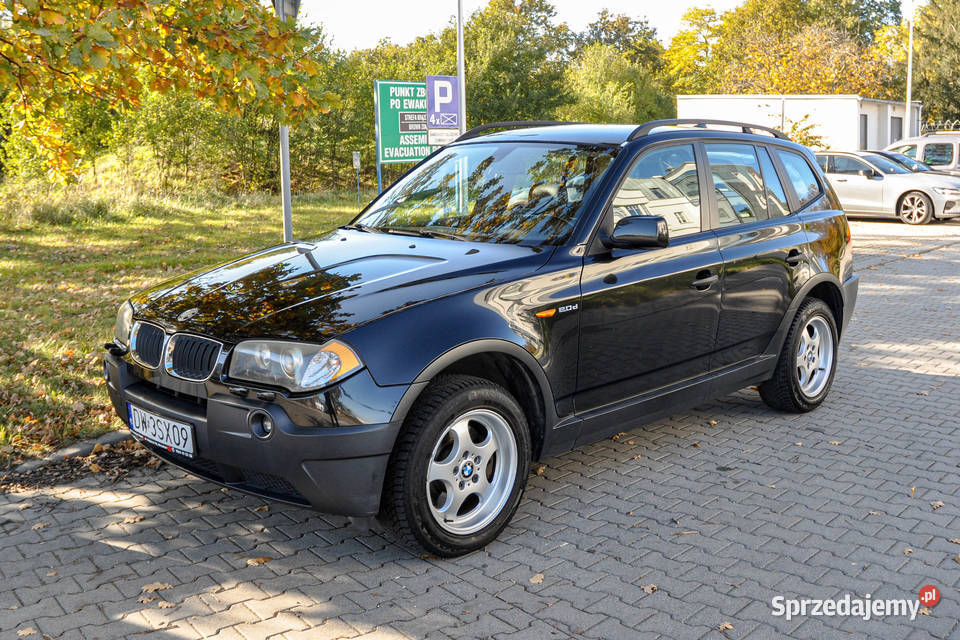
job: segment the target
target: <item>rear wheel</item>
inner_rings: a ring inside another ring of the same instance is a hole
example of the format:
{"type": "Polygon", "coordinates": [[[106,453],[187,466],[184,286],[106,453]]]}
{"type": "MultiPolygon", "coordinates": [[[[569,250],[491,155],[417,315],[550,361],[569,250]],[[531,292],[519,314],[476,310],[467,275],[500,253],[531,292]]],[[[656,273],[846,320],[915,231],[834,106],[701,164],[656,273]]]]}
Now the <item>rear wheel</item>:
{"type": "Polygon", "coordinates": [[[416,543],[439,556],[454,557],[481,548],[493,540],[510,520],[518,505],[529,473],[531,453],[530,435],[523,412],[516,401],[506,390],[487,380],[468,376],[451,376],[438,379],[427,389],[412,410],[397,441],[389,466],[381,514],[406,541],[416,543]]]}
{"type": "Polygon", "coordinates": [[[914,191],[906,193],[901,199],[898,210],[898,214],[902,221],[908,224],[915,225],[919,225],[926,224],[932,220],[933,216],[933,204],[929,197],[923,193],[914,191]]]}
{"type": "Polygon", "coordinates": [[[781,351],[774,376],[759,386],[759,391],[764,402],[775,409],[794,412],[808,412],[822,404],[832,384],[836,368],[838,344],[838,330],[831,310],[821,299],[809,298],[803,302],[794,319],[781,351]]]}

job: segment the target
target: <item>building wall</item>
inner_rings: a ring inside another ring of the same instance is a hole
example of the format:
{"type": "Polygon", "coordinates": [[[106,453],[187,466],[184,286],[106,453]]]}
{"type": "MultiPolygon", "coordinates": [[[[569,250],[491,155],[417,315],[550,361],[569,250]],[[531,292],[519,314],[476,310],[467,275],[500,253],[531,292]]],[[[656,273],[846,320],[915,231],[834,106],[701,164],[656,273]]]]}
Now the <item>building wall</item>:
{"type": "MultiPolygon", "coordinates": [[[[855,95],[785,95],[721,95],[687,96],[677,96],[677,118],[707,118],[740,121],[773,127],[788,132],[793,124],[799,126],[814,125],[811,133],[822,137],[824,149],[848,150],[861,148],[860,129],[860,114],[867,115],[867,148],[881,148],[892,142],[890,120],[894,116],[903,118],[904,105],[885,101],[863,99],[855,95]]],[[[917,130],[920,114],[920,104],[915,102],[912,129],[917,130]]]]}

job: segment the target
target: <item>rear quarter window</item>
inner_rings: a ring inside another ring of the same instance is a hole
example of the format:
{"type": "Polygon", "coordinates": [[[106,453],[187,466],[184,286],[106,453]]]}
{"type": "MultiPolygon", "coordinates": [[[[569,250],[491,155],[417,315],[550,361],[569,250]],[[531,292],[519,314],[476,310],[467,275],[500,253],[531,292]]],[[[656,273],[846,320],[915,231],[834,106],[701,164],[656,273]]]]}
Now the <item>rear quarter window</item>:
{"type": "Polygon", "coordinates": [[[819,182],[816,177],[813,170],[802,155],[794,152],[777,148],[776,153],[783,164],[789,179],[800,202],[801,208],[819,196],[822,192],[819,182]]]}
{"type": "Polygon", "coordinates": [[[924,146],[923,153],[923,162],[932,165],[947,165],[952,164],[954,153],[954,145],[951,143],[929,143],[924,146]]]}

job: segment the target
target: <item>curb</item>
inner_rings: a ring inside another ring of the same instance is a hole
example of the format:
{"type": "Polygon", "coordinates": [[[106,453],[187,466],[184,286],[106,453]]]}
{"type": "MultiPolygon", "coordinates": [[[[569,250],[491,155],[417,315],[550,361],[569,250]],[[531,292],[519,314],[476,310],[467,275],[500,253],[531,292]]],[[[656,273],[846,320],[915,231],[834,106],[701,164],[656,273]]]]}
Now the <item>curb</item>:
{"type": "Polygon", "coordinates": [[[43,458],[28,461],[10,469],[6,472],[24,472],[33,470],[68,457],[82,457],[90,454],[97,444],[110,445],[132,438],[127,430],[110,432],[94,439],[77,442],[53,453],[43,458]]]}

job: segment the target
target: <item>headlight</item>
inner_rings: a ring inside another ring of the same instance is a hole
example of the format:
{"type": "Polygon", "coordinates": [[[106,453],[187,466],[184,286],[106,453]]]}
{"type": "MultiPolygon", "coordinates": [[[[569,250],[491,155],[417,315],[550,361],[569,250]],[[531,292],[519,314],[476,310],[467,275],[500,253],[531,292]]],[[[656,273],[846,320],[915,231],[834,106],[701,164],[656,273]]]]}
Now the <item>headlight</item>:
{"type": "Polygon", "coordinates": [[[937,193],[944,196],[955,197],[960,197],[960,188],[952,188],[938,187],[934,187],[933,190],[937,193]]]}
{"type": "Polygon", "coordinates": [[[133,317],[133,308],[129,301],[123,304],[119,309],[116,317],[115,326],[115,342],[120,345],[125,347],[129,346],[129,341],[133,317]]]}
{"type": "Polygon", "coordinates": [[[237,380],[283,387],[292,392],[301,392],[317,390],[362,368],[362,364],[358,356],[344,343],[334,340],[321,345],[314,345],[283,341],[254,340],[240,343],[234,348],[229,369],[229,377],[237,380]]]}

